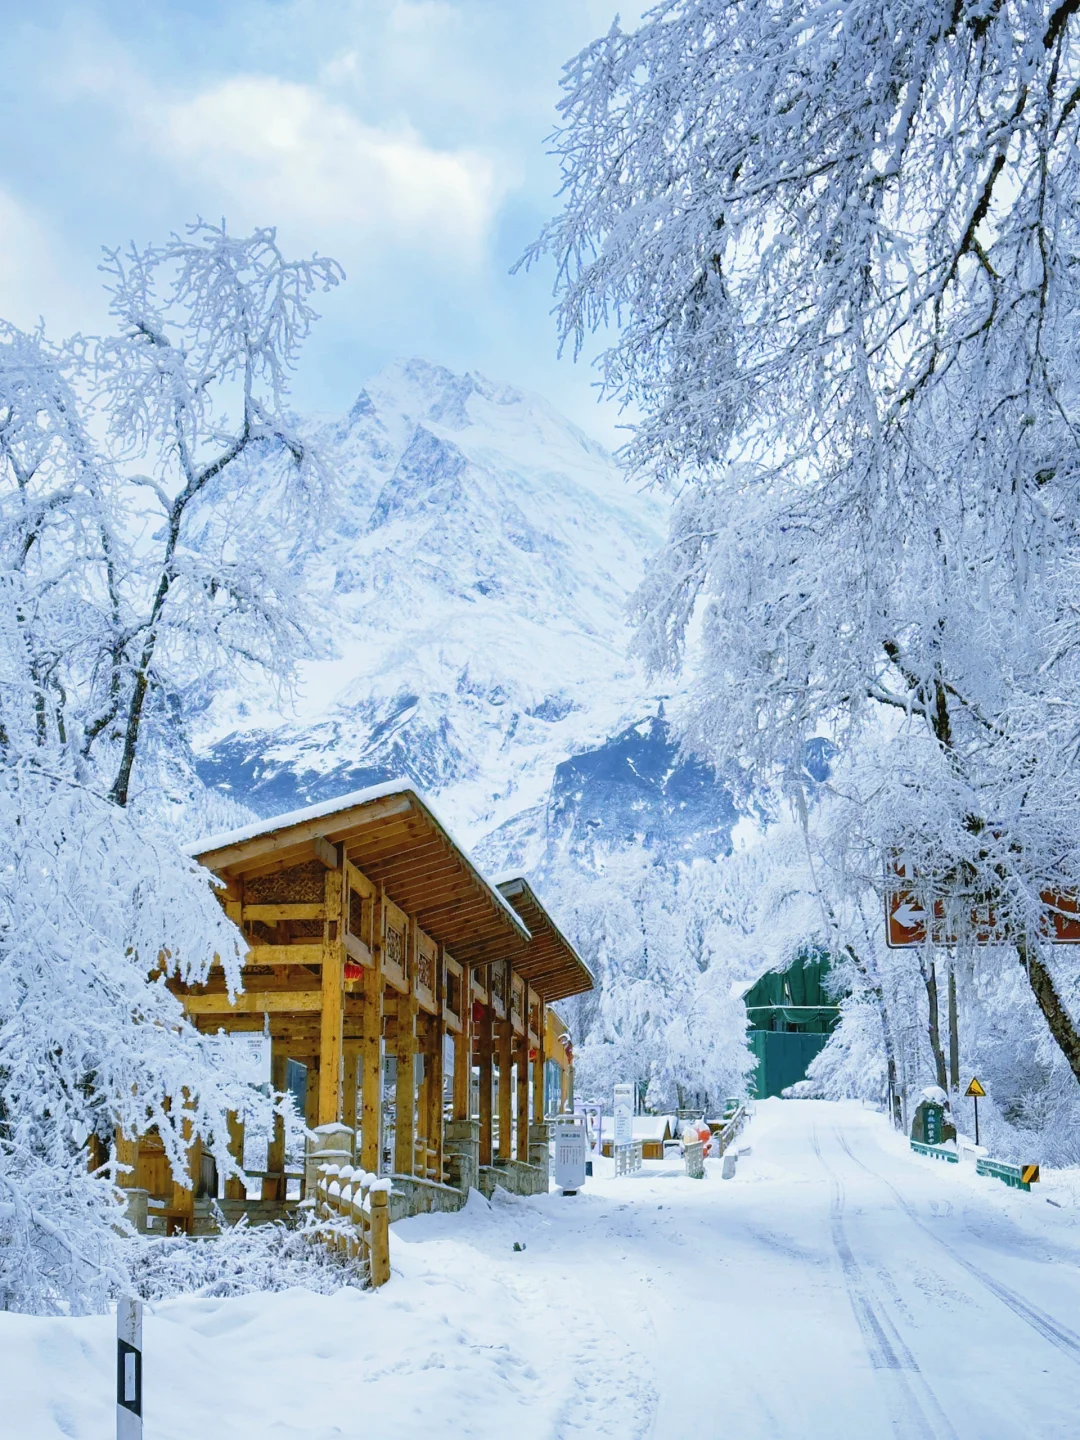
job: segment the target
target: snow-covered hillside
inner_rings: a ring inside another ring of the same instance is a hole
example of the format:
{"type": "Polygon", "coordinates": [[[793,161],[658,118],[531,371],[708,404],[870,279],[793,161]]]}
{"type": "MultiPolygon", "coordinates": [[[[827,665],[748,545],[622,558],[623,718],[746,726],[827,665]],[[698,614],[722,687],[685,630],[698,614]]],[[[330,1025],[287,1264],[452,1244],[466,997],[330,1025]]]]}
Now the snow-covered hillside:
{"type": "MultiPolygon", "coordinates": [[[[264,693],[234,701],[220,711],[202,742],[200,774],[262,813],[273,813],[405,774],[433,794],[470,844],[487,837],[492,860],[511,851],[520,863],[538,864],[552,823],[563,834],[576,825],[573,757],[618,753],[611,781],[613,842],[634,830],[667,839],[681,768],[639,667],[627,657],[626,603],[667,523],[662,503],[634,492],[610,455],[537,396],[417,360],[395,362],[364,389],[346,417],[326,425],[320,438],[346,482],[345,510],[324,552],[340,611],[332,621],[336,657],[305,666],[300,699],[289,714],[264,693]],[[634,762],[648,749],[653,777],[634,762]]],[[[715,788],[695,772],[692,783],[714,797],[687,814],[716,841],[715,788]]],[[[590,820],[603,822],[602,763],[585,761],[590,820]]]]}

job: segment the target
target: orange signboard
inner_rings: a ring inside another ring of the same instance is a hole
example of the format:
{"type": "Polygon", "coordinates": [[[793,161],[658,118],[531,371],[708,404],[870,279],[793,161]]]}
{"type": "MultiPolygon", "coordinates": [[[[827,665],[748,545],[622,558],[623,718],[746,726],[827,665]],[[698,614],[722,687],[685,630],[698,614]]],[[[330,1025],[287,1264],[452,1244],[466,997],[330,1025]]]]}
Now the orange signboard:
{"type": "MultiPolygon", "coordinates": [[[[992,905],[984,899],[971,904],[966,924],[958,926],[955,915],[949,920],[943,900],[933,902],[933,916],[929,927],[927,911],[912,890],[899,885],[886,894],[886,938],[889,948],[903,948],[925,944],[929,933],[934,944],[951,945],[964,941],[981,945],[1006,944],[1009,937],[998,928],[992,905]]],[[[1057,894],[1047,891],[1040,896],[1044,905],[1043,933],[1053,944],[1080,944],[1080,898],[1075,893],[1057,894]]],[[[902,867],[896,865],[895,870],[900,882],[906,879],[902,867]]]]}

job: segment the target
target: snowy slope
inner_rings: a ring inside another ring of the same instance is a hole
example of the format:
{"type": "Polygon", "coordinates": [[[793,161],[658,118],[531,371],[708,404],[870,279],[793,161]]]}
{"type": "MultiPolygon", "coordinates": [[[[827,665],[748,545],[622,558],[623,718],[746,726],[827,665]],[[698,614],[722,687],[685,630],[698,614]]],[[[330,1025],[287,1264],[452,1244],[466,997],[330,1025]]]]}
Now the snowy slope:
{"type": "MultiPolygon", "coordinates": [[[[404,774],[433,794],[469,844],[506,826],[522,859],[536,863],[558,768],[576,756],[597,751],[657,710],[638,666],[627,658],[626,601],[667,524],[662,504],[632,491],[610,455],[537,396],[413,359],[393,364],[364,389],[346,417],[327,425],[321,437],[347,483],[345,511],[323,557],[337,596],[336,658],[307,665],[296,712],[282,712],[266,694],[220,709],[202,743],[201,776],[267,815],[404,774]]],[[[673,750],[662,734],[658,767],[671,771],[673,750]]]]}

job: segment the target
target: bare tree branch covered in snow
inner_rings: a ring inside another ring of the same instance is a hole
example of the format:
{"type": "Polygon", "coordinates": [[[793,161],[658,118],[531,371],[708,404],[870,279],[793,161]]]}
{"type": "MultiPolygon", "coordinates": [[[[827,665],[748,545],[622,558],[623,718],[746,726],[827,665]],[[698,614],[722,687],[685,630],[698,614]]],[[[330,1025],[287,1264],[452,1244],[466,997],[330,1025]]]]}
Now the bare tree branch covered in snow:
{"type": "Polygon", "coordinates": [[[255,664],[282,677],[310,644],[302,592],[304,558],[331,488],[329,476],[285,411],[288,373],[314,318],[309,296],[341,276],[333,261],[286,262],[270,229],[242,239],[201,223],[168,244],[106,256],[117,334],[55,346],[43,335],[0,326],[0,1307],[81,1309],[97,1306],[124,1271],[115,1155],[91,1172],[87,1144],[95,1135],[107,1154],[117,1126],[131,1137],[156,1125],[176,1176],[183,1176],[189,1138],[198,1134],[228,1174],[226,1111],[252,1107],[253,1091],[234,1082],[164,984],[173,973],[198,982],[218,958],[232,992],[240,986],[243,941],[217,904],[208,875],[178,849],[161,788],[183,740],[185,719],[236,669],[255,664]]]}
{"type": "Polygon", "coordinates": [[[687,743],[760,787],[779,774],[797,798],[806,740],[828,734],[849,755],[871,745],[879,771],[856,825],[866,848],[859,864],[880,896],[890,855],[904,859],[926,904],[941,898],[956,915],[992,903],[1003,942],[994,963],[1017,957],[1056,1045],[1080,1080],[1073,955],[1044,944],[1044,896],[1080,885],[1076,596],[1080,543],[1080,405],[1077,393],[1080,24],[1075,3],[849,0],[836,4],[663,0],[632,33],[615,26],[568,65],[557,150],[563,161],[565,206],[534,249],[556,255],[562,336],[577,345],[588,328],[612,323],[617,335],[602,361],[605,387],[640,410],[629,455],[634,467],[677,493],[670,541],[637,597],[642,647],[655,667],[679,665],[698,616],[697,687],[687,722],[687,743]]]}

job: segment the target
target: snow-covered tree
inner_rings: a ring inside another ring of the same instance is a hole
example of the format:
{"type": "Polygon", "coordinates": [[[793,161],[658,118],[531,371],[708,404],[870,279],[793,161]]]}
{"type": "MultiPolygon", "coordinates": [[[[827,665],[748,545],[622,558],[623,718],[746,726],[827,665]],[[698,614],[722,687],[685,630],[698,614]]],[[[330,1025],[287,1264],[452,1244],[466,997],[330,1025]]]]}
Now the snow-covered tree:
{"type": "Polygon", "coordinates": [[[242,239],[200,224],[164,246],[106,256],[117,334],[58,346],[5,325],[0,331],[0,1306],[40,1310],[93,1308],[123,1275],[113,1134],[157,1127],[177,1176],[183,1176],[188,1142],[198,1134],[228,1174],[226,1113],[247,1101],[165,986],[168,975],[203,980],[216,956],[232,989],[239,987],[243,941],[218,906],[208,875],[181,852],[162,794],[187,719],[228,671],[255,663],[281,676],[306,642],[300,587],[304,548],[327,488],[326,476],[284,411],[287,375],[313,318],[311,292],[339,278],[331,261],[286,262],[268,229],[242,239]]]}
{"type": "Polygon", "coordinates": [[[696,695],[685,720],[688,743],[759,788],[779,775],[797,803],[806,739],[828,734],[850,755],[873,746],[878,785],[860,787],[870,810],[852,822],[866,841],[858,864],[879,896],[893,856],[903,861],[926,907],[940,899],[962,938],[972,939],[971,911],[990,905],[1001,945],[982,956],[984,966],[1017,957],[1055,1043],[1080,1080],[1073,952],[1045,944],[1046,897],[1080,887],[1076,577],[1080,561],[1077,204],[1080,187],[1080,20],[1076,3],[856,0],[826,7],[803,0],[662,0],[631,33],[614,26],[567,67],[557,148],[564,164],[566,206],[536,247],[557,256],[562,335],[577,343],[588,327],[611,323],[616,335],[602,362],[605,386],[639,409],[629,456],[637,469],[678,491],[670,541],[638,596],[643,648],[655,666],[677,665],[700,616],[696,695]]]}

